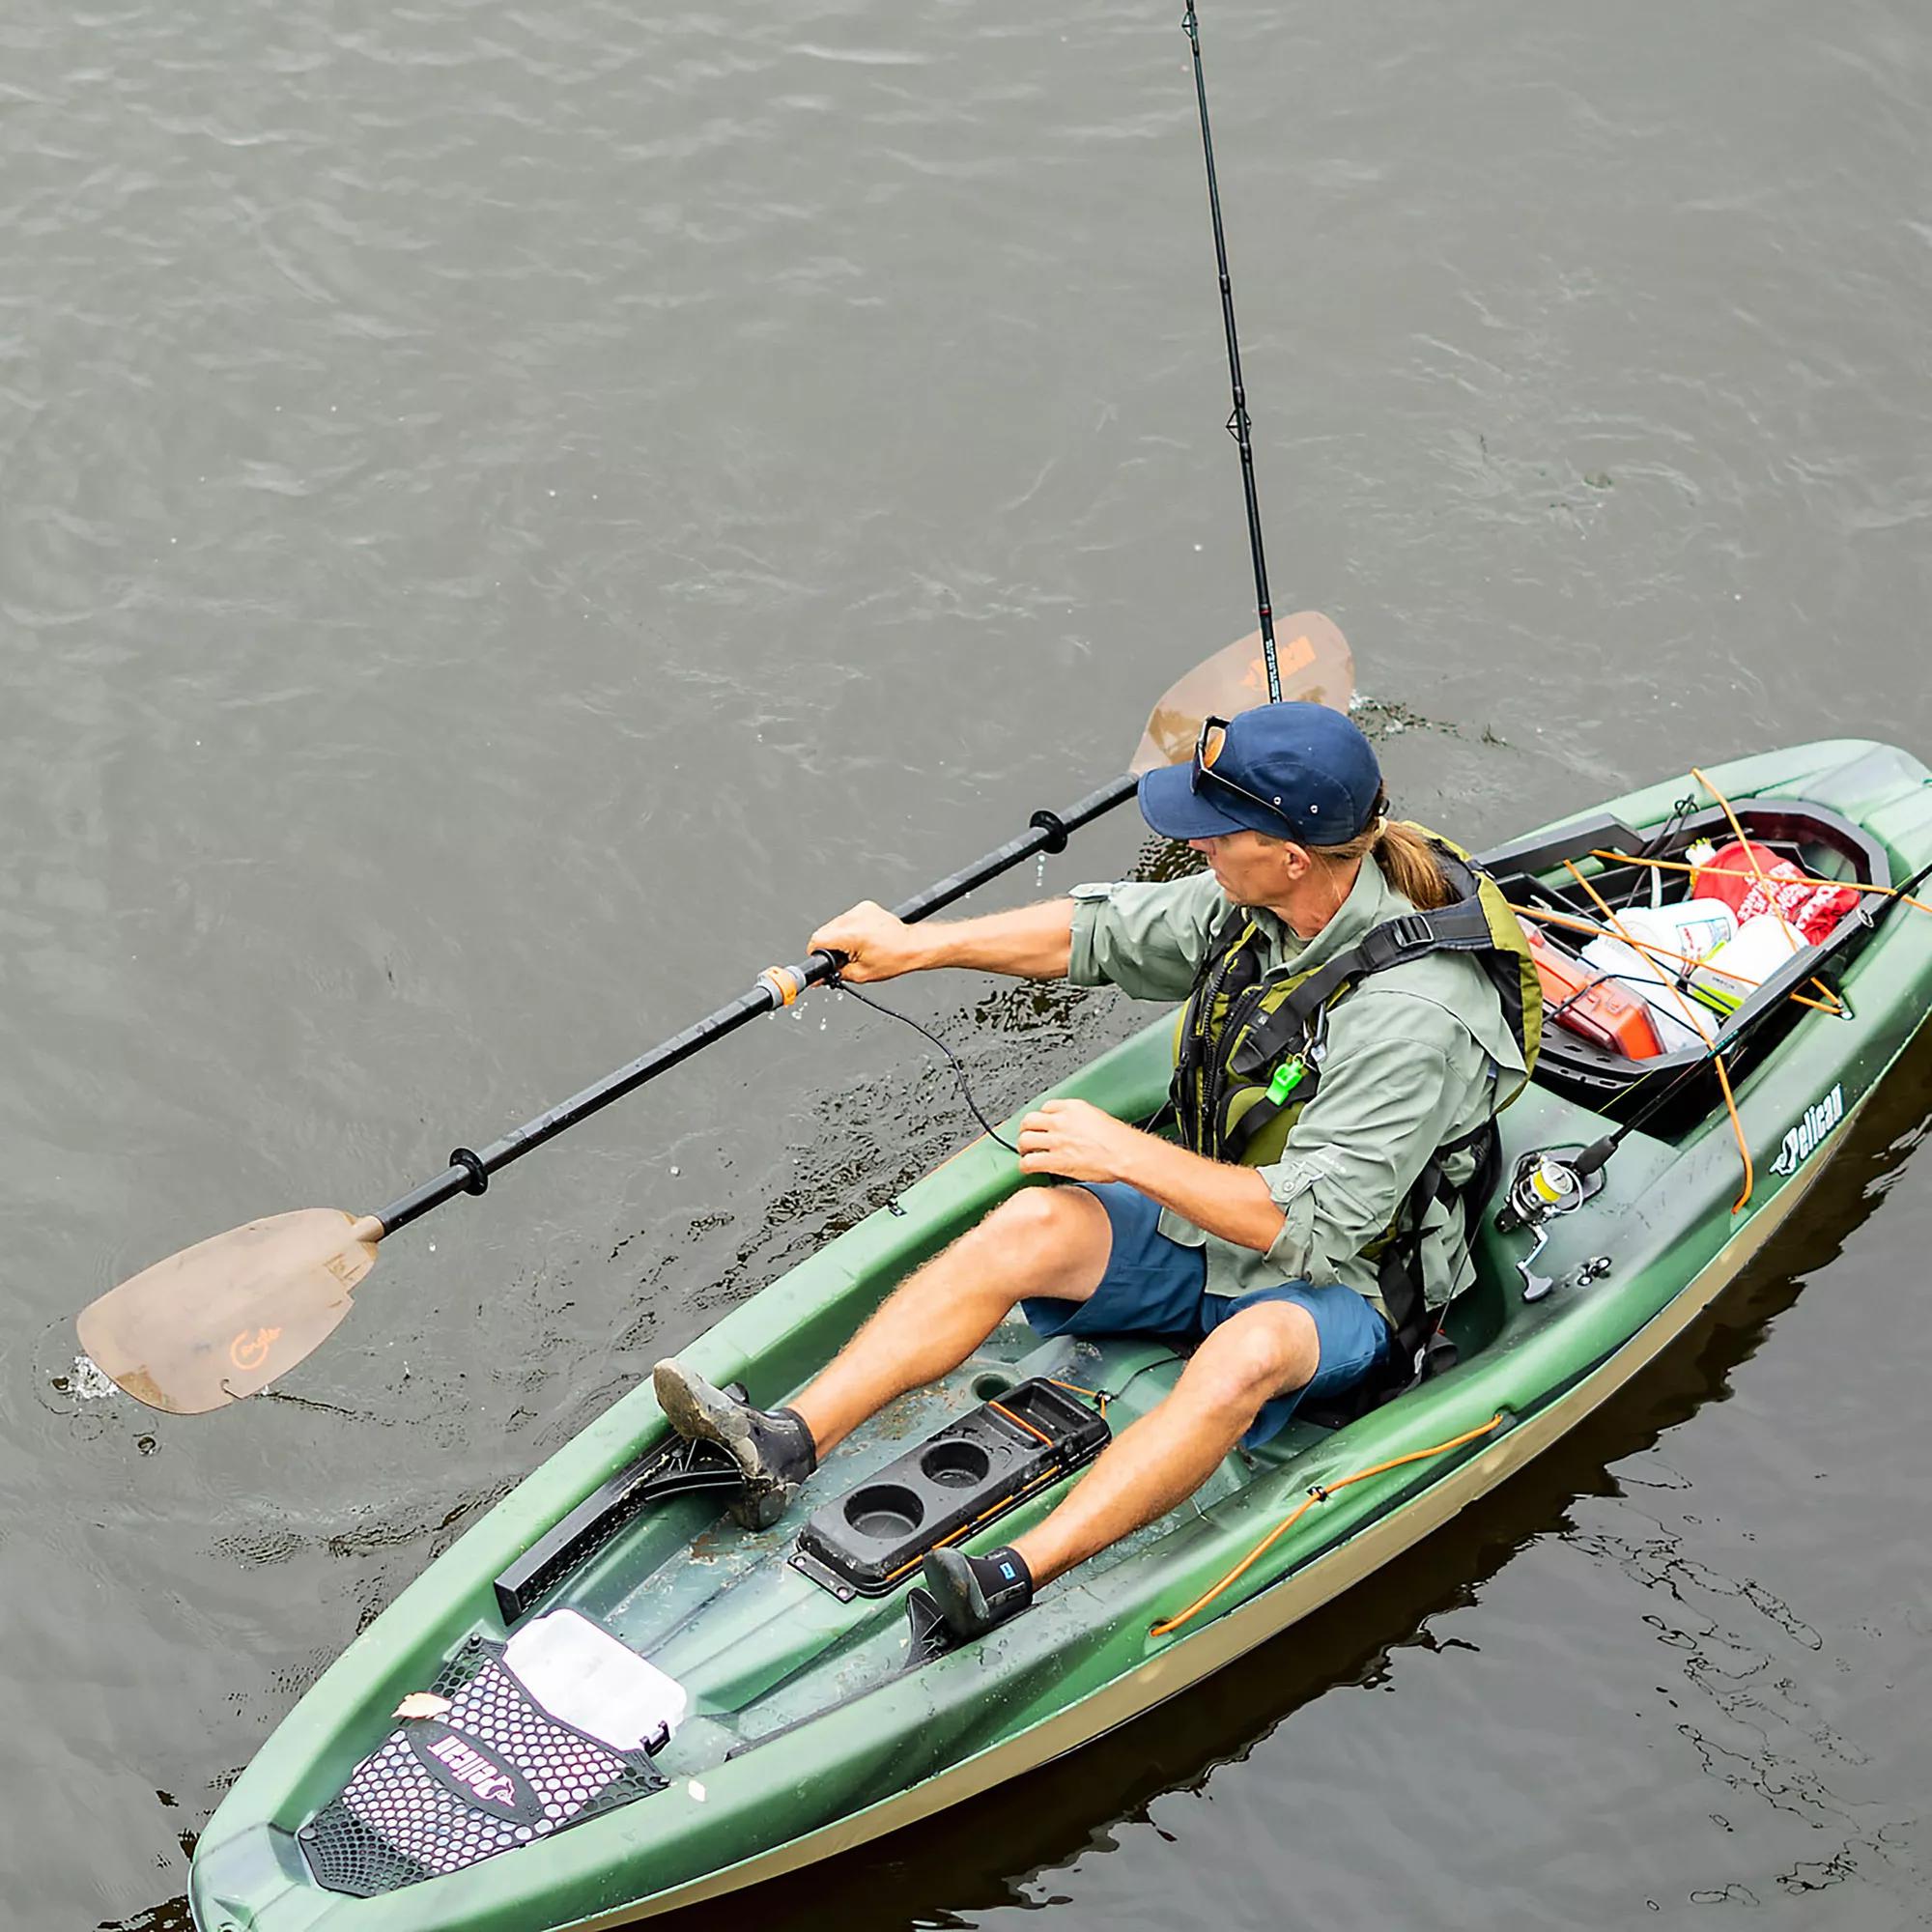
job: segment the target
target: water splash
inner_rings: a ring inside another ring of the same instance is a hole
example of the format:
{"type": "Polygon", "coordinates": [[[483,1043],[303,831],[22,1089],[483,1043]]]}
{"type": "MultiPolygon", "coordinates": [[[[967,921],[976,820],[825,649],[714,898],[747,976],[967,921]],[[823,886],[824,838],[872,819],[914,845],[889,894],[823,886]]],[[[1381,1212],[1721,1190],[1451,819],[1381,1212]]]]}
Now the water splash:
{"type": "Polygon", "coordinates": [[[73,1368],[67,1392],[83,1401],[111,1397],[118,1393],[117,1385],[88,1355],[80,1354],[74,1358],[73,1368]]]}

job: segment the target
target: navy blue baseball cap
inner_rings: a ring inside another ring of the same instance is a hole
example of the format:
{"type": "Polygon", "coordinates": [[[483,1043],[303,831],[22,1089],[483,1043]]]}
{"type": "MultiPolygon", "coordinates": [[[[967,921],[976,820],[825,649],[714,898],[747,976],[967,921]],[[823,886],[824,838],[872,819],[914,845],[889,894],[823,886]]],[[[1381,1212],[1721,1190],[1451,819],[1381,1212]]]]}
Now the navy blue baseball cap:
{"type": "Polygon", "coordinates": [[[1245,710],[1232,720],[1208,719],[1190,763],[1151,769],[1140,779],[1139,803],[1147,823],[1161,837],[1181,840],[1223,836],[1244,829],[1309,846],[1340,846],[1366,831],[1386,802],[1375,751],[1359,728],[1340,711],[1314,702],[1279,701],[1245,710]]]}

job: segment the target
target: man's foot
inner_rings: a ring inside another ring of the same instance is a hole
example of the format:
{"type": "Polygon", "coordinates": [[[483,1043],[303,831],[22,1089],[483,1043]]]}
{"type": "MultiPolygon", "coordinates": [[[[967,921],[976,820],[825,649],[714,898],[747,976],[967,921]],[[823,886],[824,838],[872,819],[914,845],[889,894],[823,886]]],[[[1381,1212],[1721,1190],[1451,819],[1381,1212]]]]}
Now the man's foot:
{"type": "Polygon", "coordinates": [[[721,1448],[736,1463],[744,1477],[744,1491],[728,1505],[731,1516],[744,1527],[762,1530],[779,1521],[799,1487],[816,1467],[816,1453],[810,1433],[803,1418],[787,1407],[767,1412],[740,1403],[673,1359],[658,1362],[653,1373],[655,1393],[672,1428],[685,1439],[707,1441],[721,1448]]]}
{"type": "Polygon", "coordinates": [[[1034,1590],[1033,1578],[1023,1559],[1010,1547],[1003,1547],[982,1556],[970,1556],[949,1546],[930,1550],[923,1559],[923,1580],[952,1635],[964,1639],[980,1636],[1032,1605],[1034,1590]]]}

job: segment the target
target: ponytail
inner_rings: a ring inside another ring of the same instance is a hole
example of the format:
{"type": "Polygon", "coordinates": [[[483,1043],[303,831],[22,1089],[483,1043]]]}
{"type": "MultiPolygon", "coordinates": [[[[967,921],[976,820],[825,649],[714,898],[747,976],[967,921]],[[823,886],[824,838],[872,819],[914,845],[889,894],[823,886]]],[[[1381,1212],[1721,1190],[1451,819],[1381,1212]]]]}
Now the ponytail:
{"type": "Polygon", "coordinates": [[[1337,868],[1373,856],[1391,888],[1422,911],[1433,911],[1450,904],[1456,895],[1441,871],[1427,838],[1415,825],[1378,813],[1367,831],[1346,844],[1309,849],[1314,858],[1337,868]]]}
{"type": "Polygon", "coordinates": [[[1453,895],[1428,841],[1412,824],[1383,819],[1377,822],[1371,851],[1392,888],[1425,912],[1451,904],[1453,895]]]}

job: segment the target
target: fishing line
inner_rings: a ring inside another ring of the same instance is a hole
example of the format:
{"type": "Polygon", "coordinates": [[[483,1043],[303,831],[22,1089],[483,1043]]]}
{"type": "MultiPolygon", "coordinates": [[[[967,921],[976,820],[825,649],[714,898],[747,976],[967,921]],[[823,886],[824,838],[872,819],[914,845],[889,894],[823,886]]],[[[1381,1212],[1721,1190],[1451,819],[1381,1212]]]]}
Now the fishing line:
{"type": "Polygon", "coordinates": [[[954,1071],[967,1107],[988,1136],[1017,1156],[1020,1150],[1002,1135],[981,1111],[973,1094],[965,1066],[949,1045],[935,1034],[916,1020],[859,991],[857,987],[835,975],[828,983],[871,1009],[907,1025],[937,1048],[954,1071]]]}

